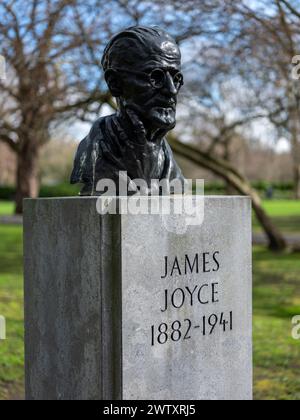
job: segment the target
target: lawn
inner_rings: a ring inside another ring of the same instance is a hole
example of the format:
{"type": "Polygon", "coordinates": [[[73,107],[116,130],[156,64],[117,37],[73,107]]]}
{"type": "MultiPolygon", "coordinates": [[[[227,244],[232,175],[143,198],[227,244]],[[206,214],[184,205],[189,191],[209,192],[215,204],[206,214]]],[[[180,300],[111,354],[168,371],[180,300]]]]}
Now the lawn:
{"type": "Polygon", "coordinates": [[[254,337],[255,399],[295,399],[300,400],[300,341],[293,340],[291,336],[292,325],[291,320],[293,316],[300,315],[300,254],[280,255],[275,255],[261,247],[255,247],[253,255],[254,259],[254,291],[253,295],[254,313],[253,327],[254,337]]]}
{"type": "MultiPolygon", "coordinates": [[[[254,369],[255,399],[300,399],[300,341],[296,341],[291,338],[291,318],[295,315],[300,315],[300,254],[293,254],[275,255],[261,247],[254,247],[254,369]]],[[[23,397],[23,296],[22,271],[22,230],[20,226],[8,226],[0,225],[0,314],[7,318],[7,341],[0,341],[0,399],[14,399],[23,397]]],[[[294,216],[298,218],[300,213],[298,203],[283,202],[281,208],[278,202],[266,202],[266,206],[274,218],[286,218],[290,220],[288,228],[293,231],[294,216]]],[[[4,212],[4,205],[0,203],[0,214],[4,212]]],[[[5,204],[6,208],[12,210],[12,206],[5,204]]]]}
{"type": "Polygon", "coordinates": [[[0,314],[6,317],[7,325],[7,340],[0,342],[0,399],[19,398],[23,396],[23,379],[24,375],[23,370],[23,289],[22,262],[22,230],[20,226],[6,226],[0,225],[0,314]]]}
{"type": "Polygon", "coordinates": [[[13,213],[14,209],[14,204],[12,202],[6,201],[1,201],[0,199],[0,216],[5,215],[9,215],[13,213]]]}
{"type": "MultiPolygon", "coordinates": [[[[264,208],[271,217],[275,225],[283,232],[289,235],[295,234],[300,235],[300,201],[292,200],[272,200],[268,201],[266,199],[263,203],[264,208]]],[[[260,231],[261,229],[254,216],[253,226],[255,231],[260,231]]]]}

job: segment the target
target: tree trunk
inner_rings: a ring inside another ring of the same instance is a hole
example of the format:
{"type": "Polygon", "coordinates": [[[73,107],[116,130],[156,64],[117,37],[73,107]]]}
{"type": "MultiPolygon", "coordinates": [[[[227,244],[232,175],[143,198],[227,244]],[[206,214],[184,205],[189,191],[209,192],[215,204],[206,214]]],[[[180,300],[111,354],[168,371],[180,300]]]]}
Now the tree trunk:
{"type": "Polygon", "coordinates": [[[37,198],[39,193],[38,163],[38,148],[31,149],[29,148],[25,149],[25,147],[17,156],[17,167],[16,186],[15,209],[16,214],[23,214],[23,198],[37,198]]]}
{"type": "Polygon", "coordinates": [[[289,127],[292,135],[292,150],[291,148],[293,161],[294,183],[294,196],[296,200],[300,199],[300,118],[300,104],[298,104],[298,108],[293,110],[290,115],[289,123],[289,127]]]}
{"type": "MultiPolygon", "coordinates": [[[[223,159],[230,164],[231,162],[230,142],[228,138],[225,142],[224,147],[223,159]]],[[[226,180],[225,183],[225,191],[227,195],[234,195],[236,191],[235,189],[230,182],[226,180]]]]}
{"type": "Polygon", "coordinates": [[[276,252],[280,252],[286,250],[288,247],[287,243],[285,239],[280,232],[273,223],[270,218],[262,207],[261,200],[257,192],[250,187],[252,191],[246,195],[251,196],[252,202],[252,206],[255,213],[258,221],[262,227],[269,241],[269,249],[276,252]]]}
{"type": "Polygon", "coordinates": [[[300,200],[300,164],[295,163],[294,169],[294,173],[295,191],[295,198],[298,200],[300,200]]]}
{"type": "Polygon", "coordinates": [[[216,158],[200,150],[194,146],[181,143],[175,137],[171,135],[169,139],[174,152],[211,171],[233,187],[241,194],[251,196],[253,209],[269,241],[269,247],[272,251],[276,251],[278,252],[286,250],[288,247],[285,239],[278,230],[262,207],[261,200],[258,194],[251,186],[247,180],[233,167],[226,161],[216,158]]]}

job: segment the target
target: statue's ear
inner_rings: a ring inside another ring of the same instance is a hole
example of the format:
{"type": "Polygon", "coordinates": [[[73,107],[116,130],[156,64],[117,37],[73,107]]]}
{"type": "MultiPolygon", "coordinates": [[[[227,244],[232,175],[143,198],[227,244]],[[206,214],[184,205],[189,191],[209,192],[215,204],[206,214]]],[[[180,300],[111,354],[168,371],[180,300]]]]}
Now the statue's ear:
{"type": "Polygon", "coordinates": [[[105,79],[111,93],[113,97],[120,97],[122,94],[122,84],[119,76],[117,72],[118,71],[116,71],[112,69],[109,69],[105,71],[105,79]]]}

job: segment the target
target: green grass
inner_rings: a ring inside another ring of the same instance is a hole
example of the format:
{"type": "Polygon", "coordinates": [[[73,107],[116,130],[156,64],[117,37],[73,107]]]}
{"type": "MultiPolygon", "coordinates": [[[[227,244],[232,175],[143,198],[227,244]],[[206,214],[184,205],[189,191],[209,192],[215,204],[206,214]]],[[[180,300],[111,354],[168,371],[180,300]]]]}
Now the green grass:
{"type": "MultiPolygon", "coordinates": [[[[291,317],[300,314],[300,254],[294,254],[274,255],[262,247],[254,247],[254,325],[254,371],[255,399],[300,399],[300,341],[296,341],[291,338],[291,317]]],[[[24,361],[23,330],[23,292],[22,259],[22,230],[20,226],[6,226],[0,225],[0,314],[7,318],[7,341],[0,341],[0,399],[23,398],[24,388],[23,383],[24,379],[23,366],[24,361]]],[[[298,203],[282,203],[280,212],[280,203],[265,203],[273,217],[290,217],[298,213],[298,203]]],[[[1,203],[0,210],[3,215],[3,203],[1,203]]]]}
{"type": "Polygon", "coordinates": [[[274,255],[262,247],[256,247],[254,251],[254,354],[255,380],[255,399],[300,399],[300,378],[299,374],[300,364],[300,341],[293,340],[291,336],[291,320],[293,316],[300,314],[300,254],[280,255],[274,255]]]}
{"type": "Polygon", "coordinates": [[[287,217],[297,215],[300,217],[300,201],[294,200],[276,200],[272,201],[272,200],[269,201],[265,200],[264,203],[264,207],[269,215],[275,217],[287,217]]]}
{"type": "MultiPolygon", "coordinates": [[[[292,200],[272,200],[268,201],[266,200],[262,203],[265,209],[268,214],[272,219],[274,223],[282,232],[290,235],[293,234],[300,234],[300,201],[292,200]]],[[[254,216],[254,231],[261,232],[261,228],[258,223],[254,216]]]]}
{"type": "Polygon", "coordinates": [[[22,263],[22,228],[19,226],[6,226],[0,225],[0,314],[6,318],[7,324],[7,339],[0,342],[0,399],[19,398],[23,396],[24,362],[24,353],[23,338],[24,334],[23,321],[23,286],[22,263]]]}
{"type": "Polygon", "coordinates": [[[0,216],[3,215],[9,215],[13,214],[14,208],[14,204],[12,202],[8,201],[4,201],[0,200],[0,216]]]}

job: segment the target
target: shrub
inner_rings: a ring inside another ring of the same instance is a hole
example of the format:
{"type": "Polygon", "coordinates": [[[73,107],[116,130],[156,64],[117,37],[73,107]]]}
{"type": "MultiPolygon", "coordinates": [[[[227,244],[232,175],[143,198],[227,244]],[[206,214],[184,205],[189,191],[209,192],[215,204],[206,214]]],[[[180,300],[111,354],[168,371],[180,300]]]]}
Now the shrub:
{"type": "MultiPolygon", "coordinates": [[[[80,190],[80,185],[58,184],[59,185],[47,186],[42,186],[40,190],[40,197],[44,198],[49,197],[64,197],[77,196],[80,190]]],[[[14,200],[16,190],[15,187],[9,186],[0,186],[0,200],[14,200]]]]}

